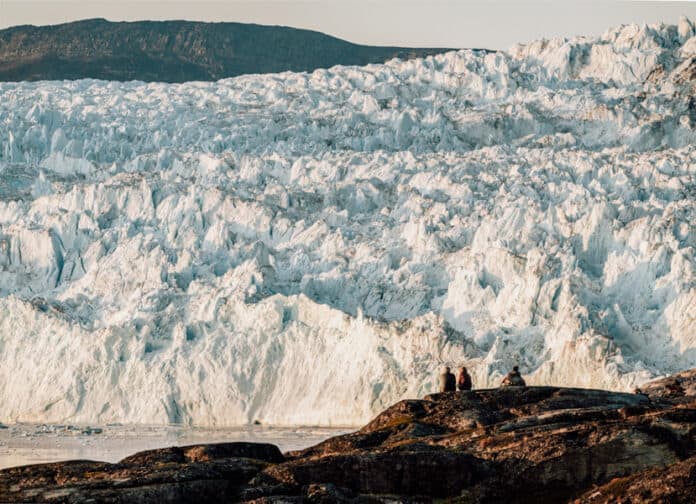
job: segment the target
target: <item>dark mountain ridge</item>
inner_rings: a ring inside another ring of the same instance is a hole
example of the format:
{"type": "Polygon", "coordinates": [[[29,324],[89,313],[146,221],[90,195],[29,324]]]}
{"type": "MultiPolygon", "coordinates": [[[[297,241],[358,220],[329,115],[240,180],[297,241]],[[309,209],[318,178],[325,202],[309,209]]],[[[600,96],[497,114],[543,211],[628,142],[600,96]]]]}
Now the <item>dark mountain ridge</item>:
{"type": "Polygon", "coordinates": [[[236,23],[212,23],[181,21],[112,22],[102,19],[91,19],[52,26],[17,26],[0,31],[0,81],[81,79],[130,80],[177,82],[196,80],[212,80],[252,73],[270,73],[286,71],[307,71],[339,65],[361,65],[384,62],[393,58],[410,59],[444,52],[452,49],[432,48],[375,47],[354,44],[319,32],[286,27],[236,23]]]}

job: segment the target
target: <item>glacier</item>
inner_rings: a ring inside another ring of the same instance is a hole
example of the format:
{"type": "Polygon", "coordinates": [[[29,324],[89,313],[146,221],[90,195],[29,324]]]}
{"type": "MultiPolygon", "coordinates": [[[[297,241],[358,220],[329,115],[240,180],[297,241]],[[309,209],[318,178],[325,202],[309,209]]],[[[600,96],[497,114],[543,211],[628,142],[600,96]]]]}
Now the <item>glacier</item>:
{"type": "Polygon", "coordinates": [[[651,378],[696,365],[696,28],[686,17],[677,25],[619,26],[598,37],[542,40],[498,52],[463,50],[417,60],[298,73],[246,76],[209,83],[168,84],[88,80],[0,83],[0,422],[142,423],[230,426],[259,422],[269,425],[357,425],[398,399],[432,393],[442,365],[468,365],[476,388],[495,386],[512,365],[519,364],[529,383],[630,390],[651,378]]]}

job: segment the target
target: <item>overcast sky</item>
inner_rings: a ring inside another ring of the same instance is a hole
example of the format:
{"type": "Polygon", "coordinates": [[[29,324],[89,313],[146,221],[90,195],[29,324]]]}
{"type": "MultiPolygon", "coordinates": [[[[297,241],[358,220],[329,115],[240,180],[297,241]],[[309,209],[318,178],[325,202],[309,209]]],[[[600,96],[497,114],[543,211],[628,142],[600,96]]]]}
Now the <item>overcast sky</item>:
{"type": "Polygon", "coordinates": [[[177,0],[164,2],[159,0],[122,1],[116,0],[89,0],[75,1],[53,0],[0,0],[0,28],[22,24],[46,25],[101,16],[110,20],[175,19],[250,22],[314,29],[355,42],[365,44],[434,47],[482,47],[494,49],[506,49],[516,42],[523,42],[545,37],[601,34],[609,27],[626,23],[650,23],[657,22],[676,23],[682,14],[696,20],[696,2],[563,0],[551,1],[537,1],[395,0],[314,0],[306,1],[284,0],[269,1],[235,0],[177,0]]]}

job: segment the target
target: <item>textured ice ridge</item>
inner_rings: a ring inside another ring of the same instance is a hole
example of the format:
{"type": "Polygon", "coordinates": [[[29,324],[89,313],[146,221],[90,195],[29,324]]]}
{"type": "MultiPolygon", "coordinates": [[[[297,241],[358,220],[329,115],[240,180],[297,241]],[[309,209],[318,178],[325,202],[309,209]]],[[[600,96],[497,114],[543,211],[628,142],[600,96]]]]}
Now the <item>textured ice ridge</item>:
{"type": "Polygon", "coordinates": [[[267,424],[360,424],[395,400],[432,392],[440,365],[468,363],[477,387],[496,384],[512,364],[520,364],[529,382],[628,389],[654,376],[696,366],[696,98],[696,37],[693,23],[685,18],[677,26],[619,27],[596,39],[545,40],[495,53],[462,51],[410,62],[238,78],[216,82],[175,85],[91,81],[0,84],[0,421],[183,423],[230,426],[258,420],[267,424]]]}

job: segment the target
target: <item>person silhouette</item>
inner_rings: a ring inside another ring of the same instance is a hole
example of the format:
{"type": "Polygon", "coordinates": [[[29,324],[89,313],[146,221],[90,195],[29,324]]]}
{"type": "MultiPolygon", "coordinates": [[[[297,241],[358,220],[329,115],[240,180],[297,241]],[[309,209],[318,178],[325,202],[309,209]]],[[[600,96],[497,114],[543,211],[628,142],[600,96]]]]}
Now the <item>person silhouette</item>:
{"type": "Polygon", "coordinates": [[[470,376],[466,367],[462,366],[459,370],[459,373],[457,381],[457,387],[459,391],[467,391],[472,389],[472,380],[470,376]]]}
{"type": "Polygon", "coordinates": [[[456,380],[455,376],[451,372],[450,367],[445,367],[443,372],[440,376],[440,392],[451,392],[456,390],[456,380]]]}
{"type": "Polygon", "coordinates": [[[519,371],[519,366],[514,366],[512,371],[508,373],[501,383],[501,387],[516,386],[526,386],[526,382],[522,377],[519,371]]]}

